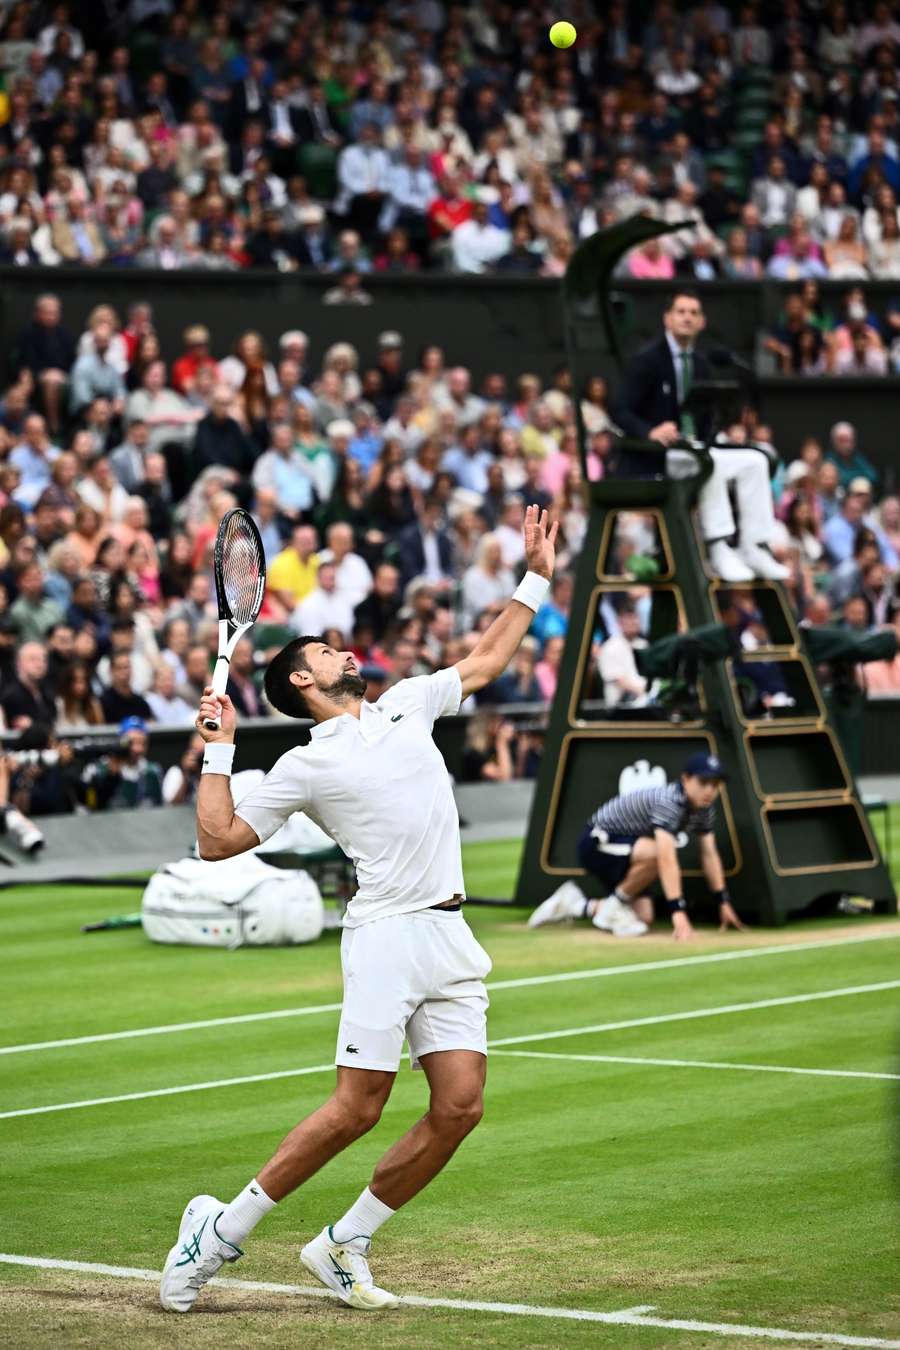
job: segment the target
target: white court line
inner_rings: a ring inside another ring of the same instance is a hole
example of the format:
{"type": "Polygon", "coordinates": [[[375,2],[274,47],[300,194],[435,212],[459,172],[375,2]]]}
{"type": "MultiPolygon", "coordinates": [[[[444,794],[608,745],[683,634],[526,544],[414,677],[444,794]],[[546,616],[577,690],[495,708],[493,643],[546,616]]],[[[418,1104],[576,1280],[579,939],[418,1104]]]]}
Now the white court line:
{"type": "Polygon", "coordinates": [[[332,1062],[327,1064],[212,1081],[203,1082],[145,1091],[9,1111],[0,1113],[0,1120],[5,1119],[139,1100],[176,1095],[224,1087],[271,1081],[308,1075],[334,1070],[335,1066],[332,1062]]]}
{"type": "Polygon", "coordinates": [[[179,1033],[193,1030],[279,1019],[316,1015],[341,1010],[340,1002],[216,1018],[112,1032],[0,1047],[0,1056],[136,1038],[179,1033]]]}
{"type": "Polygon", "coordinates": [[[495,1039],[487,1042],[492,1048],[597,1033],[711,1017],[769,1008],[793,1005],[861,994],[900,989],[900,980],[884,982],[734,1004],[592,1025],[495,1039]]]}
{"type": "MultiPolygon", "coordinates": [[[[738,1013],[900,988],[900,980],[875,984],[842,988],[799,995],[660,1015],[644,1018],[489,1040],[490,1048],[652,1025],[738,1013]]],[[[332,1070],[335,1066],[331,1064],[294,1069],[118,1095],[0,1112],[0,1120],[144,1099],[294,1077],[332,1070]]]]}
{"type": "MultiPolygon", "coordinates": [[[[621,1326],[657,1328],[728,1337],[749,1337],[785,1342],[800,1342],[849,1347],[853,1350],[900,1350],[900,1340],[820,1331],[796,1331],[783,1328],[762,1327],[648,1316],[654,1306],[646,1305],[610,1312],[509,1303],[417,1296],[401,1296],[401,1307],[432,1308],[598,1323],[621,1326]]],[[[160,1278],[160,1271],[68,1260],[0,1254],[0,1263],[16,1266],[91,1274],[156,1283],[160,1278]]],[[[332,1299],[338,1296],[323,1288],[226,1278],[212,1278],[210,1285],[218,1288],[332,1299]]]]}
{"type": "MultiPolygon", "coordinates": [[[[900,938],[900,923],[896,932],[857,935],[843,939],[833,939],[750,948],[671,959],[592,968],[583,970],[488,982],[487,987],[490,992],[574,981],[639,974],[723,962],[849,946],[861,943],[900,938]]],[[[0,1046],[0,1056],[151,1036],[175,1034],[194,1030],[321,1014],[340,1010],[341,1003],[323,1004],[176,1023],[29,1043],[0,1046]]]]}
{"type": "Polygon", "coordinates": [[[570,1054],[559,1052],[537,1052],[497,1049],[494,1054],[502,1056],[521,1058],[645,1066],[696,1068],[714,1070],[730,1070],[856,1079],[866,1079],[900,1081],[900,1074],[884,1072],[841,1070],[748,1063],[703,1061],[691,1060],[594,1054],[570,1054]]]}

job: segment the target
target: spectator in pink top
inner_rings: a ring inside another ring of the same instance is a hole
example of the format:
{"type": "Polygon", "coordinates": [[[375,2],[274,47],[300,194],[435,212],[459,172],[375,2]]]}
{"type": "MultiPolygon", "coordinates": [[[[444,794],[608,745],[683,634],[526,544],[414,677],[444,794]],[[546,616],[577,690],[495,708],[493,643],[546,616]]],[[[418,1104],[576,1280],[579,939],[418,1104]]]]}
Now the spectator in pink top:
{"type": "Polygon", "coordinates": [[[549,703],[553,700],[556,690],[565,639],[561,636],[548,638],[544,646],[542,657],[535,667],[535,677],[541,690],[542,698],[549,703]]]}
{"type": "Polygon", "coordinates": [[[627,275],[634,279],[655,279],[670,280],[675,276],[674,260],[664,252],[658,239],[652,239],[630,253],[627,260],[627,275]]]}

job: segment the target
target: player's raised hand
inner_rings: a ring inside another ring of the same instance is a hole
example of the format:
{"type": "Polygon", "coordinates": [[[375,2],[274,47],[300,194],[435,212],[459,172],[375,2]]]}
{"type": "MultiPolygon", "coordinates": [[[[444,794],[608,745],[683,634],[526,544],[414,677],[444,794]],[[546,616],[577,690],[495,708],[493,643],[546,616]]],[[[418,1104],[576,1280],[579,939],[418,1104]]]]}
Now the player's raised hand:
{"type": "Polygon", "coordinates": [[[547,511],[533,504],[526,508],[523,530],[527,569],[549,579],[553,575],[555,560],[555,547],[558,530],[558,521],[551,522],[547,511]]]}
{"type": "Polygon", "coordinates": [[[233,742],[237,719],[236,711],[228,694],[216,695],[211,684],[206,686],[200,702],[198,714],[195,725],[204,742],[233,742]],[[221,717],[221,727],[217,730],[206,726],[206,721],[216,721],[221,717]]]}

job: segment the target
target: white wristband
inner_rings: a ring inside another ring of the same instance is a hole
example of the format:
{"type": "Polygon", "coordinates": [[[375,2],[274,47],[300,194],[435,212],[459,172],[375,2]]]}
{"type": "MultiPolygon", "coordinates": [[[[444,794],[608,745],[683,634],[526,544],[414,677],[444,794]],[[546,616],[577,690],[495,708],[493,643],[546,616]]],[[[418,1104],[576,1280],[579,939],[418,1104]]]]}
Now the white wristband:
{"type": "Polygon", "coordinates": [[[550,580],[536,573],[528,571],[519,584],[512,598],[525,605],[536,613],[543,603],[549,590],[550,580]]]}
{"type": "Polygon", "coordinates": [[[230,776],[236,747],[233,743],[212,742],[205,745],[201,774],[216,774],[230,776]]]}

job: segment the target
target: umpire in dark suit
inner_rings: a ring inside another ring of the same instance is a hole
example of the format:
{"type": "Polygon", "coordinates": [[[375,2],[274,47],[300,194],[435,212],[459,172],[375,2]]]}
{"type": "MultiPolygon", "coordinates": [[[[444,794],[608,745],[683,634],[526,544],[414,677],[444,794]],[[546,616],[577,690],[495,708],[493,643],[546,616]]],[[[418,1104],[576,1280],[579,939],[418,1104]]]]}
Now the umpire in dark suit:
{"type": "MultiPolygon", "coordinates": [[[[706,324],[700,297],[689,289],[674,292],[663,315],[663,335],[638,353],[627,365],[613,415],[627,437],[657,442],[660,454],[621,452],[617,471],[624,477],[642,477],[666,474],[673,479],[695,474],[695,456],[677,446],[678,440],[706,439],[710,430],[708,412],[691,410],[687,401],[694,383],[709,378],[710,366],[695,344],[706,324]]],[[[774,531],[774,513],[766,457],[755,449],[711,448],[713,472],[698,496],[698,512],[712,570],[720,579],[730,582],[750,581],[755,577],[784,580],[789,573],[771,554],[767,548],[774,531]],[[734,490],[740,514],[737,523],[731,504],[730,491],[734,490]],[[736,548],[728,542],[738,532],[736,548]]]]}
{"type": "Polygon", "coordinates": [[[666,473],[665,449],[682,437],[705,436],[709,429],[709,414],[699,416],[683,408],[693,383],[710,377],[709,361],[694,343],[705,325],[701,302],[694,293],[685,291],[673,295],[664,314],[664,331],[659,337],[639,351],[627,364],[614,413],[616,421],[629,438],[654,441],[660,444],[660,455],[624,454],[620,456],[620,474],[629,477],[653,476],[666,473]]]}

